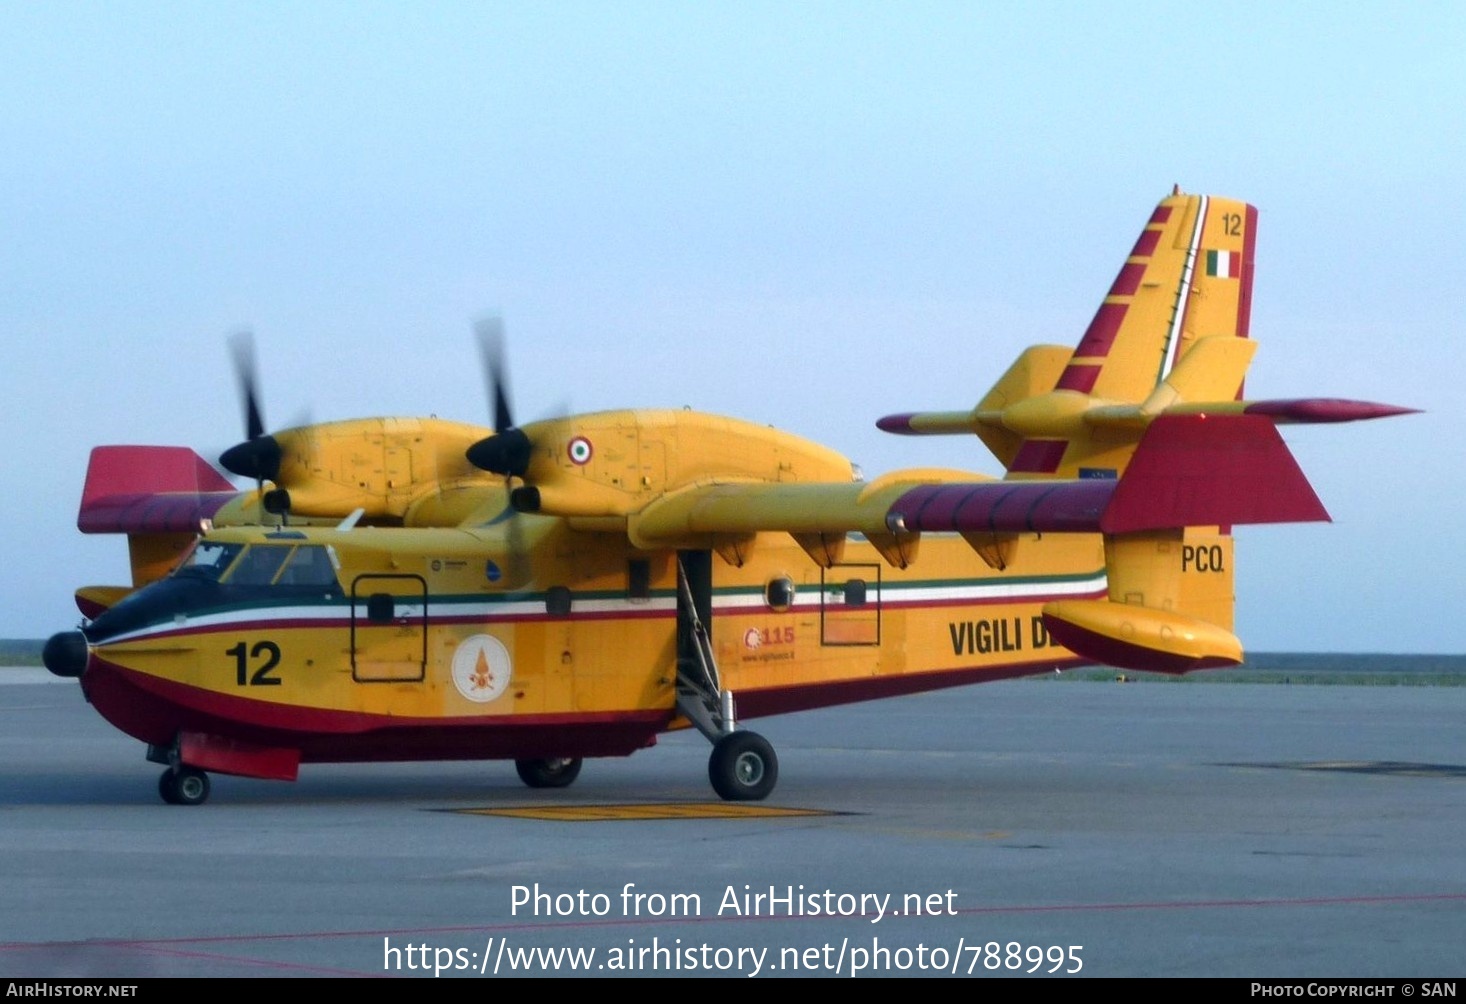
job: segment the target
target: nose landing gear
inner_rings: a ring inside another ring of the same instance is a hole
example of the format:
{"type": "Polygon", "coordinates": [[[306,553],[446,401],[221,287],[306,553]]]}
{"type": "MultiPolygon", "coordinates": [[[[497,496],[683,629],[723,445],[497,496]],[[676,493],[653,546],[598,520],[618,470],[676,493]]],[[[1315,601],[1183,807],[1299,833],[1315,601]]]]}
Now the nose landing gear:
{"type": "Polygon", "coordinates": [[[196,768],[185,766],[171,767],[163,772],[159,779],[159,794],[166,803],[176,805],[198,805],[206,801],[210,792],[210,783],[207,773],[196,768]]]}

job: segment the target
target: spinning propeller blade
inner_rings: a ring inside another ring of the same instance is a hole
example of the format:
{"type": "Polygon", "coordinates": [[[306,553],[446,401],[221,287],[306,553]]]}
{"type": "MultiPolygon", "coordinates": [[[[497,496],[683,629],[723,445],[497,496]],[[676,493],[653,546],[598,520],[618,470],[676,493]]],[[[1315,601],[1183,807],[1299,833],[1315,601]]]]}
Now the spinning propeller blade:
{"type": "MultiPolygon", "coordinates": [[[[486,387],[492,409],[495,434],[473,444],[466,452],[468,460],[480,469],[503,475],[505,480],[506,500],[513,497],[512,482],[515,477],[523,478],[529,466],[533,445],[527,435],[514,424],[508,389],[507,369],[504,359],[504,327],[501,317],[490,316],[475,323],[475,332],[479,345],[486,387]]],[[[522,584],[529,578],[531,569],[521,516],[512,503],[506,510],[505,544],[507,549],[505,570],[511,583],[522,584]]]]}
{"type": "Polygon", "coordinates": [[[490,317],[475,324],[485,373],[485,380],[493,411],[495,435],[474,443],[466,452],[467,459],[480,469],[510,477],[523,477],[529,467],[533,445],[526,434],[514,424],[507,388],[506,368],[503,361],[503,324],[499,317],[490,317]]]}
{"type": "Polygon", "coordinates": [[[263,490],[264,481],[278,482],[282,450],[278,440],[266,433],[260,400],[258,374],[252,333],[246,330],[237,333],[230,340],[239,391],[243,405],[246,440],[220,454],[219,463],[224,469],[237,476],[254,479],[266,510],[283,515],[288,508],[288,493],[279,488],[267,494],[263,490]]]}

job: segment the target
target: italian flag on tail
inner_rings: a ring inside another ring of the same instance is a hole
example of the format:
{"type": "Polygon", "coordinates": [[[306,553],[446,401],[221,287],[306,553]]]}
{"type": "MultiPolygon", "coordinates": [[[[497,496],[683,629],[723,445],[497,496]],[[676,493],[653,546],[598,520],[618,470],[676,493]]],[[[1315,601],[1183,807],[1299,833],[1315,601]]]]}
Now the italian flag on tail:
{"type": "Polygon", "coordinates": [[[1235,251],[1213,250],[1206,250],[1206,273],[1208,277],[1229,278],[1237,278],[1240,273],[1240,253],[1235,251]]]}

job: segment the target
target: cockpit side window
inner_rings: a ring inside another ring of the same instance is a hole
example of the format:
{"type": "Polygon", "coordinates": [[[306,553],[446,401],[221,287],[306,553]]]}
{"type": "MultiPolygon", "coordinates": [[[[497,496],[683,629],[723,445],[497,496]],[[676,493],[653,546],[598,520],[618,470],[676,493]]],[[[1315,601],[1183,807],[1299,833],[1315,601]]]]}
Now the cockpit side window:
{"type": "Polygon", "coordinates": [[[199,540],[177,570],[177,574],[217,581],[236,559],[243,548],[242,544],[230,544],[218,543],[207,540],[199,540]]]}
{"type": "Polygon", "coordinates": [[[300,545],[295,548],[276,581],[279,586],[333,586],[337,584],[334,566],[325,546],[321,545],[300,545]]]}
{"type": "Polygon", "coordinates": [[[229,575],[228,584],[238,586],[267,586],[274,580],[275,576],[290,553],[291,547],[287,546],[260,544],[253,544],[247,548],[244,555],[236,562],[229,575]]]}

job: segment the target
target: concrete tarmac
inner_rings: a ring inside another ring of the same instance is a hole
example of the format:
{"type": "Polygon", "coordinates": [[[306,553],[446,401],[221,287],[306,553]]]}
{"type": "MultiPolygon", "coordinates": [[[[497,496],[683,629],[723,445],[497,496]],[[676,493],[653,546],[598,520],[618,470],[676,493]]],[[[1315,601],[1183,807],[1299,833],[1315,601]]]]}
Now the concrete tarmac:
{"type": "Polygon", "coordinates": [[[590,761],[569,790],[529,791],[507,763],[305,766],[296,785],[215,776],[211,801],[195,808],[163,805],[141,747],[98,718],[71,682],[13,682],[0,691],[0,977],[285,976],[423,978],[521,975],[934,976],[1220,976],[1256,979],[1354,977],[1454,978],[1466,975],[1466,688],[1071,682],[1029,679],[749,722],[779,751],[781,779],[770,801],[707,819],[684,807],[717,802],[706,780],[707,742],[683,733],[625,760],[590,761]],[[587,818],[524,818],[474,810],[584,808],[587,818]],[[608,804],[676,815],[668,819],[593,818],[608,804]],[[769,808],[812,810],[816,815],[763,816],[769,808]]]}

